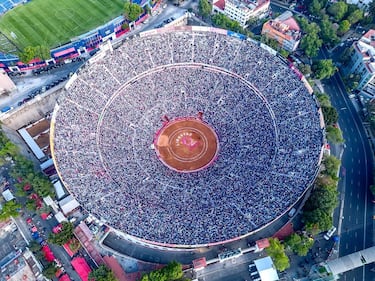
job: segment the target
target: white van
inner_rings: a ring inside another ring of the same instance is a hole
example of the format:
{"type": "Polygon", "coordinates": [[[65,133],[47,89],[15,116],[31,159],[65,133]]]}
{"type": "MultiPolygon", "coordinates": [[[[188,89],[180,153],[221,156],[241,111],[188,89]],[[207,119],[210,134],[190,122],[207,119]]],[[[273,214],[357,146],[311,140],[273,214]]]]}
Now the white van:
{"type": "Polygon", "coordinates": [[[332,226],[327,232],[324,236],[325,241],[326,240],[329,240],[335,232],[336,231],[336,227],[334,226],[332,226]]]}

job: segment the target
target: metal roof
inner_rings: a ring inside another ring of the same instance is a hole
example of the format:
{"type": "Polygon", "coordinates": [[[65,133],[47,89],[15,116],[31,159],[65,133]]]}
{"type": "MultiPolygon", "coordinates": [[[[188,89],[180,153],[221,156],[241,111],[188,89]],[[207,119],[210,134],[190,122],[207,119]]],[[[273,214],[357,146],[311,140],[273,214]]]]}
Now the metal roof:
{"type": "Polygon", "coordinates": [[[337,275],[342,273],[370,263],[375,262],[375,246],[368,248],[339,258],[334,260],[328,261],[327,264],[333,275],[337,275]]]}

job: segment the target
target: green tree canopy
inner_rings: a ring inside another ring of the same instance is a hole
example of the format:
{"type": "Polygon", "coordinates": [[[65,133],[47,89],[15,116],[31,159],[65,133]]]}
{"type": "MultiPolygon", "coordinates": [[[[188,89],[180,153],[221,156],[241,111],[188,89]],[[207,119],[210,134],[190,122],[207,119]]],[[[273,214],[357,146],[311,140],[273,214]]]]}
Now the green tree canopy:
{"type": "Polygon", "coordinates": [[[31,61],[33,59],[38,58],[42,60],[45,60],[50,58],[50,51],[48,47],[44,45],[40,45],[36,46],[29,46],[25,48],[24,49],[20,54],[19,52],[19,57],[22,62],[27,63],[31,61]]]}
{"type": "Polygon", "coordinates": [[[43,275],[48,278],[51,279],[54,277],[55,277],[55,275],[58,269],[56,267],[53,263],[49,263],[43,270],[43,275]]]}
{"type": "Polygon", "coordinates": [[[370,185],[370,187],[369,187],[371,192],[374,197],[375,195],[375,185],[370,185]]]}
{"type": "Polygon", "coordinates": [[[348,15],[347,19],[351,25],[352,25],[358,22],[363,19],[363,17],[364,15],[362,10],[357,8],[352,12],[351,12],[349,16],[348,15]]]}
{"type": "Polygon", "coordinates": [[[339,21],[344,17],[348,10],[348,6],[345,1],[340,1],[335,3],[334,3],[328,8],[327,12],[334,17],[336,21],[339,21]]]}
{"type": "Polygon", "coordinates": [[[341,143],[345,142],[344,141],[341,130],[338,128],[332,126],[328,126],[326,129],[326,135],[327,139],[330,143],[334,143],[336,144],[341,143]]]}
{"type": "Polygon", "coordinates": [[[340,35],[342,35],[349,31],[351,25],[349,21],[348,20],[344,20],[340,22],[339,25],[337,32],[340,35]]]}
{"type": "Polygon", "coordinates": [[[312,247],[314,243],[313,239],[304,235],[299,235],[295,233],[292,234],[285,239],[285,243],[289,249],[297,254],[297,255],[302,256],[306,256],[308,252],[312,247]]]}
{"type": "Polygon", "coordinates": [[[322,60],[318,60],[313,66],[314,71],[316,79],[325,79],[330,77],[335,73],[336,69],[336,67],[331,59],[324,59],[322,60]]]}
{"type": "Polygon", "coordinates": [[[237,21],[232,20],[221,13],[218,13],[212,16],[212,21],[215,25],[220,27],[226,29],[237,32],[241,32],[242,30],[241,26],[240,25],[237,21]]]}
{"type": "Polygon", "coordinates": [[[324,17],[322,21],[320,23],[320,36],[324,43],[331,45],[336,45],[339,40],[336,34],[336,31],[334,30],[332,22],[327,18],[329,17],[324,17]]]}
{"type": "Polygon", "coordinates": [[[98,268],[93,270],[89,275],[89,281],[117,281],[117,279],[114,274],[113,271],[108,268],[104,265],[100,265],[98,268]]]}
{"type": "Polygon", "coordinates": [[[300,46],[308,57],[316,57],[318,53],[318,51],[322,45],[323,41],[319,38],[318,34],[314,33],[312,33],[304,36],[301,41],[300,46]]]}
{"type": "Polygon", "coordinates": [[[287,255],[285,253],[284,247],[281,243],[277,238],[269,238],[270,246],[266,248],[266,250],[267,254],[271,257],[277,270],[282,271],[290,267],[289,259],[287,255]]]}
{"type": "Polygon", "coordinates": [[[31,251],[34,253],[39,252],[41,249],[41,245],[37,242],[34,240],[33,240],[29,243],[28,247],[30,250],[31,251]]]}
{"type": "Polygon", "coordinates": [[[375,0],[371,0],[373,1],[369,2],[368,7],[369,17],[373,18],[372,19],[372,21],[375,17],[375,0]]]}
{"type": "Polygon", "coordinates": [[[318,232],[325,231],[329,229],[332,225],[332,218],[331,214],[329,214],[320,209],[316,209],[312,211],[304,211],[303,214],[303,220],[305,224],[307,229],[312,228],[316,228],[318,232]]]}
{"type": "Polygon", "coordinates": [[[322,187],[317,187],[312,193],[305,205],[304,210],[309,211],[314,211],[315,209],[319,209],[324,212],[329,214],[333,212],[334,208],[337,207],[338,199],[338,193],[336,189],[336,187],[332,188],[322,187]]]}
{"type": "Polygon", "coordinates": [[[323,114],[326,125],[326,126],[330,126],[337,123],[338,119],[338,115],[337,110],[333,107],[327,107],[323,106],[322,109],[323,114]]]}
{"type": "Polygon", "coordinates": [[[308,9],[310,13],[316,16],[320,16],[320,11],[321,11],[323,7],[322,3],[318,0],[312,0],[312,2],[308,5],[308,9]]]}
{"type": "Polygon", "coordinates": [[[199,4],[198,5],[200,14],[201,14],[203,18],[206,18],[210,16],[212,10],[212,6],[208,0],[199,0],[199,4]]]}
{"type": "Polygon", "coordinates": [[[336,156],[331,155],[324,157],[323,161],[325,168],[325,174],[329,175],[330,176],[334,179],[337,177],[338,170],[340,165],[340,160],[335,157],[336,156]]]}
{"type": "Polygon", "coordinates": [[[143,11],[142,7],[135,3],[132,3],[127,1],[124,5],[124,17],[131,22],[135,21],[142,13],[143,11]]]}
{"type": "Polygon", "coordinates": [[[73,238],[73,224],[69,222],[62,222],[62,230],[58,233],[51,233],[49,236],[48,241],[54,244],[60,245],[60,246],[66,243],[73,238]]]}
{"type": "Polygon", "coordinates": [[[20,59],[23,63],[27,63],[33,59],[34,59],[36,55],[35,50],[35,48],[31,46],[27,46],[29,47],[25,47],[22,52],[18,54],[18,55],[20,59]]]}
{"type": "Polygon", "coordinates": [[[311,66],[308,64],[302,64],[298,65],[299,70],[306,76],[308,76],[312,73],[311,66]]]}
{"type": "Polygon", "coordinates": [[[141,281],[174,281],[185,280],[183,278],[182,265],[174,261],[172,262],[171,262],[165,267],[158,270],[153,271],[147,274],[143,275],[141,281]]]}
{"type": "Polygon", "coordinates": [[[19,215],[19,214],[18,210],[21,209],[21,205],[14,200],[13,200],[6,202],[2,207],[2,208],[0,212],[0,221],[4,221],[10,218],[11,217],[18,217],[19,215]]]}
{"type": "Polygon", "coordinates": [[[332,107],[331,104],[331,103],[330,99],[328,95],[324,93],[319,93],[321,92],[317,93],[316,92],[316,96],[319,102],[321,107],[332,107]]]}

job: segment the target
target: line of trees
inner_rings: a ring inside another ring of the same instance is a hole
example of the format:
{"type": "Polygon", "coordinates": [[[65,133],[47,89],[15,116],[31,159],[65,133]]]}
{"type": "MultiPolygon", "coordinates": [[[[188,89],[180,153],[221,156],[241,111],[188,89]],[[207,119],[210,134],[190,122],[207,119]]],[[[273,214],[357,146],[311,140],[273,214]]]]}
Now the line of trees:
{"type": "Polygon", "coordinates": [[[338,194],[337,187],[338,179],[337,175],[340,164],[340,160],[333,156],[324,156],[322,170],[315,182],[315,185],[313,190],[303,209],[303,221],[305,224],[306,231],[312,235],[328,230],[332,225],[332,218],[333,210],[338,206],[338,194]]]}
{"type": "Polygon", "coordinates": [[[116,281],[118,280],[115,276],[112,270],[107,267],[104,265],[100,265],[98,268],[91,271],[88,278],[89,281],[116,281]]]}
{"type": "Polygon", "coordinates": [[[326,136],[327,140],[331,143],[340,143],[344,142],[343,136],[341,131],[337,125],[338,119],[338,115],[337,111],[331,104],[331,102],[328,95],[324,94],[325,93],[316,92],[316,96],[321,106],[323,114],[326,127],[326,136]]]}
{"type": "MultiPolygon", "coordinates": [[[[12,143],[6,136],[3,131],[0,130],[0,165],[6,165],[12,163],[10,174],[18,182],[15,184],[16,190],[16,194],[21,197],[31,196],[33,193],[37,194],[33,198],[37,197],[54,196],[54,194],[51,182],[42,173],[36,172],[32,161],[29,160],[21,154],[17,146],[12,143]]],[[[6,220],[12,216],[18,216],[18,212],[22,206],[13,200],[4,204],[3,208],[0,212],[0,220],[6,220]]],[[[27,201],[27,207],[30,209],[35,209],[35,201],[30,198],[27,201]]]]}
{"type": "Polygon", "coordinates": [[[182,269],[182,265],[174,261],[172,262],[171,262],[166,266],[160,269],[151,272],[142,276],[141,281],[188,281],[191,279],[184,278],[183,275],[182,269]]]}

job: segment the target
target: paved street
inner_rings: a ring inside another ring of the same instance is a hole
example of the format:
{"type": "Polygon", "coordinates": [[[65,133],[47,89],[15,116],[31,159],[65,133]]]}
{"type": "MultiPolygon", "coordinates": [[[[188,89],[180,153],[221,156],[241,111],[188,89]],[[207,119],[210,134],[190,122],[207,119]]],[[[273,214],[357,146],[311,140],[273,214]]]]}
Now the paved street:
{"type": "MultiPolygon", "coordinates": [[[[373,225],[372,216],[373,206],[370,201],[369,191],[368,187],[372,182],[372,170],[373,164],[372,155],[367,137],[359,116],[356,112],[346,92],[340,76],[336,73],[333,77],[324,83],[325,91],[330,95],[333,106],[335,106],[339,114],[339,124],[343,132],[346,147],[343,154],[342,161],[342,177],[339,186],[344,202],[339,254],[343,256],[373,245],[373,225]]],[[[370,271],[371,265],[343,274],[341,280],[366,280],[370,281],[375,280],[375,273],[370,271]]]]}

